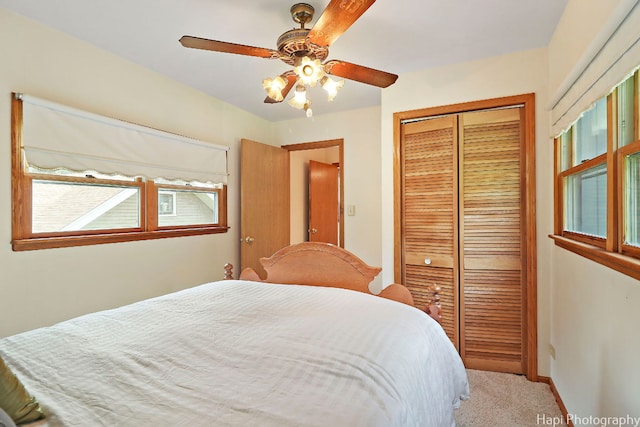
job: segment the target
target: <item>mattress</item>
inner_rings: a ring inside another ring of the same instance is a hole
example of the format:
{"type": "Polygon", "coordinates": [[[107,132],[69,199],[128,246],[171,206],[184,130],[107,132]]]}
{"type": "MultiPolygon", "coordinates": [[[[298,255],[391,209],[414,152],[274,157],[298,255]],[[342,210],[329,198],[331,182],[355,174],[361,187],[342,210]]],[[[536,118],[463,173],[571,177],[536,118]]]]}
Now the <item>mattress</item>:
{"type": "Polygon", "coordinates": [[[226,280],[203,285],[107,311],[89,314],[51,326],[0,339],[0,355],[32,394],[39,400],[48,416],[40,425],[49,426],[377,426],[455,426],[454,409],[470,394],[462,360],[439,324],[420,310],[401,303],[345,289],[226,280]]]}

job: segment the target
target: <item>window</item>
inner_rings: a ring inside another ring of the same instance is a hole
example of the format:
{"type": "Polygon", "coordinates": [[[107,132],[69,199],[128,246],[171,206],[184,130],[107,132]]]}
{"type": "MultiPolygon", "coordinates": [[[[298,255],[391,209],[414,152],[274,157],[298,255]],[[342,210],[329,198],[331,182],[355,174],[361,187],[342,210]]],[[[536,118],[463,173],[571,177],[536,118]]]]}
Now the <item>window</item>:
{"type": "Polygon", "coordinates": [[[155,181],[158,188],[158,227],[189,226],[207,223],[218,223],[218,213],[219,195],[215,185],[203,183],[185,183],[177,181],[168,181],[160,179],[155,181]]]}
{"type": "Polygon", "coordinates": [[[606,157],[607,145],[607,107],[606,100],[600,100],[577,121],[571,131],[561,137],[562,163],[564,169],[560,176],[561,184],[563,186],[564,202],[563,212],[565,232],[574,233],[576,238],[580,235],[598,239],[606,237],[606,213],[607,179],[606,157]]]}
{"type": "Polygon", "coordinates": [[[620,149],[619,155],[621,167],[622,182],[621,183],[622,194],[621,201],[621,215],[622,223],[620,241],[620,252],[624,254],[640,258],[640,141],[636,141],[620,149]]]}
{"type": "Polygon", "coordinates": [[[640,152],[637,151],[624,158],[625,179],[624,186],[625,191],[622,193],[625,195],[624,202],[624,234],[623,245],[636,248],[640,248],[640,152]]]}
{"type": "Polygon", "coordinates": [[[559,245],[636,278],[640,278],[640,138],[638,132],[638,119],[640,108],[638,104],[638,71],[622,82],[606,97],[599,100],[568,129],[556,138],[555,211],[555,233],[553,237],[559,245]]]}
{"type": "Polygon", "coordinates": [[[12,244],[15,251],[128,241],[226,232],[226,148],[184,138],[71,109],[44,101],[14,97],[12,104],[12,126],[13,130],[12,153],[12,244]],[[160,174],[179,178],[172,179],[160,178],[160,174]],[[62,121],[64,126],[56,127],[62,121]]]}

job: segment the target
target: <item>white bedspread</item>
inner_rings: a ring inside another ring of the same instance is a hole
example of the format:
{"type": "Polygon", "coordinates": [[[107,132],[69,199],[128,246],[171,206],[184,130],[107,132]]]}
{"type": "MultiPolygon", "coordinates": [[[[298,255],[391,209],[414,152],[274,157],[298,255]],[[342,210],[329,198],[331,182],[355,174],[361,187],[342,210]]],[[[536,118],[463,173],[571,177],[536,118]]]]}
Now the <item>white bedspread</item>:
{"type": "Polygon", "coordinates": [[[341,289],[222,280],[108,311],[99,312],[0,340],[0,354],[49,414],[47,426],[331,426],[455,426],[453,410],[469,392],[464,365],[440,326],[422,311],[387,299],[341,289]]]}

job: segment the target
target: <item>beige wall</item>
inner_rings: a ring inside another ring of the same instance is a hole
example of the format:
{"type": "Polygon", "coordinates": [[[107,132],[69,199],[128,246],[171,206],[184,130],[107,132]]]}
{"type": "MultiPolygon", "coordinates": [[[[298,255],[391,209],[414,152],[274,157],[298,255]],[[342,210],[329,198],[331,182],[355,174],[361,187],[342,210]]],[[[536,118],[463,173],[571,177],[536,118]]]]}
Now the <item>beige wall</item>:
{"type": "MultiPolygon", "coordinates": [[[[569,412],[584,417],[611,417],[640,416],[640,332],[640,281],[636,280],[562,249],[552,245],[551,284],[552,300],[550,341],[556,351],[556,358],[551,360],[551,376],[569,412]]],[[[609,21],[622,8],[628,7],[633,1],[570,0],[549,47],[550,67],[550,95],[555,97],[558,88],[573,72],[589,53],[593,41],[599,37],[609,21]]]]}
{"type": "Polygon", "coordinates": [[[549,68],[549,83],[550,95],[553,96],[571,74],[578,71],[577,66],[582,56],[593,44],[598,42],[599,31],[605,24],[607,20],[620,4],[630,2],[626,0],[583,0],[575,1],[569,0],[564,13],[560,20],[549,46],[549,64],[553,64],[549,68]]]}
{"type": "Polygon", "coordinates": [[[272,143],[272,124],[138,66],[0,8],[0,26],[3,36],[0,43],[0,162],[0,337],[60,321],[87,312],[113,307],[221,278],[224,262],[238,263],[239,220],[238,213],[238,147],[241,136],[272,143]],[[10,94],[13,90],[100,114],[110,116],[231,147],[229,155],[229,222],[232,230],[225,234],[59,249],[18,252],[11,251],[10,156],[10,94]]]}

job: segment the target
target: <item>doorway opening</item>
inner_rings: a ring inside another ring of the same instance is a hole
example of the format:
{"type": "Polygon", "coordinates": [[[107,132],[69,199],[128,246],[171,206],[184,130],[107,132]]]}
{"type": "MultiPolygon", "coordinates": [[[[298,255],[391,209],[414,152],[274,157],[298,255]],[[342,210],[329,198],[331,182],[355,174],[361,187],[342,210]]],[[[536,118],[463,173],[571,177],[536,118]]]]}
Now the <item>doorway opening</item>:
{"type": "Polygon", "coordinates": [[[344,168],[343,139],[328,140],[281,146],[289,152],[290,176],[290,234],[291,244],[313,240],[314,229],[318,230],[309,221],[311,210],[309,199],[309,161],[321,162],[326,164],[337,165],[338,176],[337,213],[336,217],[337,225],[337,243],[340,247],[344,247],[344,210],[343,206],[344,196],[344,168]]]}

